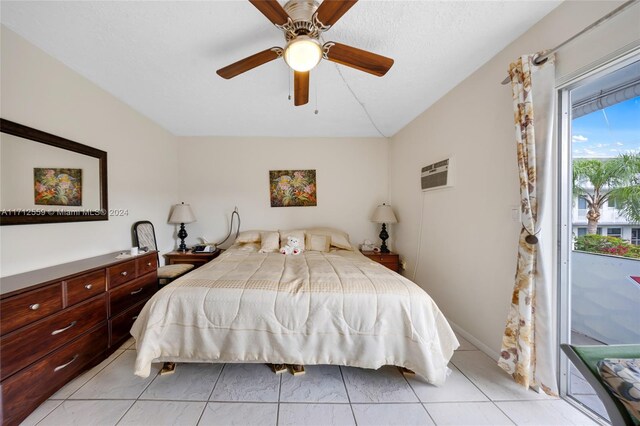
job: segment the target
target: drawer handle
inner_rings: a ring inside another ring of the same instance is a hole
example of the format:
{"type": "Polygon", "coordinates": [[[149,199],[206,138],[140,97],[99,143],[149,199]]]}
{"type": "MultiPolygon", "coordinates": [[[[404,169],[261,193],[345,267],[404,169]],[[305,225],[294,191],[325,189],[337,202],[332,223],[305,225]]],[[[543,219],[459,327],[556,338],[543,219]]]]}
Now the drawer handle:
{"type": "Polygon", "coordinates": [[[133,295],[135,295],[143,291],[143,288],[140,288],[136,290],[131,292],[130,294],[133,295]]]}
{"type": "Polygon", "coordinates": [[[77,321],[72,321],[67,327],[53,331],[51,334],[52,335],[56,335],[61,333],[73,327],[77,324],[77,321]]]}
{"type": "Polygon", "coordinates": [[[153,265],[151,264],[153,263],[149,262],[148,261],[147,266],[151,267],[153,265]]]}
{"type": "Polygon", "coordinates": [[[40,304],[36,303],[29,306],[30,309],[35,311],[36,310],[40,308],[40,304]]]}
{"type": "Polygon", "coordinates": [[[135,321],[138,317],[138,315],[136,315],[132,317],[132,321],[133,319],[135,321]]]}
{"type": "Polygon", "coordinates": [[[91,290],[93,286],[92,284],[87,284],[83,286],[85,287],[84,288],[88,290],[91,290]]]}
{"type": "Polygon", "coordinates": [[[55,367],[53,371],[56,372],[65,368],[71,364],[78,359],[79,355],[80,354],[76,354],[70,361],[65,364],[55,367]]]}
{"type": "Polygon", "coordinates": [[[129,273],[126,271],[125,271],[121,272],[122,277],[123,276],[125,276],[129,273]]]}

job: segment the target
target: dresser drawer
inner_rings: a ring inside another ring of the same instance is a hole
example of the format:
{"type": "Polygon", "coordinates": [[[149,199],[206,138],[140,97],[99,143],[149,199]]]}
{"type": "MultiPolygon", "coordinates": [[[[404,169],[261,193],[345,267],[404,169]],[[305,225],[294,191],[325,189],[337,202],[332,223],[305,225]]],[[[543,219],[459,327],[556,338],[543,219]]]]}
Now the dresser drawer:
{"type": "Polygon", "coordinates": [[[136,260],[132,260],[107,268],[107,273],[109,277],[109,288],[111,289],[127,282],[135,278],[136,276],[136,260]]]}
{"type": "Polygon", "coordinates": [[[158,266],[157,256],[155,253],[152,255],[148,255],[141,258],[136,259],[137,267],[137,275],[142,276],[152,271],[156,271],[158,266]]]}
{"type": "Polygon", "coordinates": [[[110,304],[110,316],[112,317],[124,311],[130,307],[152,296],[158,288],[156,272],[148,274],[129,283],[123,285],[109,292],[110,304]]]}
{"type": "Polygon", "coordinates": [[[371,255],[367,256],[371,259],[379,263],[397,263],[398,259],[398,256],[394,254],[393,255],[378,254],[374,255],[371,255]]]}
{"type": "Polygon", "coordinates": [[[67,281],[67,306],[72,305],[88,299],[101,293],[106,291],[106,279],[105,270],[101,270],[74,278],[67,281]]]}
{"type": "Polygon", "coordinates": [[[58,283],[42,288],[29,291],[25,293],[4,299],[0,303],[0,334],[3,335],[58,311],[62,310],[63,304],[62,283],[58,283]]]}
{"type": "Polygon", "coordinates": [[[385,261],[381,262],[378,262],[382,265],[396,272],[400,271],[399,270],[399,262],[397,261],[385,261]]]}
{"type": "Polygon", "coordinates": [[[32,363],[102,322],[106,320],[106,293],[91,300],[58,313],[31,325],[4,336],[0,340],[0,345],[2,349],[0,353],[0,375],[2,380],[7,377],[32,363]]]}
{"type": "Polygon", "coordinates": [[[108,336],[106,320],[102,325],[85,334],[32,365],[2,382],[2,411],[3,424],[17,424],[40,404],[72,378],[80,372],[95,358],[105,353],[108,336]]]}
{"type": "Polygon", "coordinates": [[[147,300],[147,299],[137,304],[114,317],[109,321],[110,329],[110,347],[118,346],[130,337],[130,330],[147,300]]]}

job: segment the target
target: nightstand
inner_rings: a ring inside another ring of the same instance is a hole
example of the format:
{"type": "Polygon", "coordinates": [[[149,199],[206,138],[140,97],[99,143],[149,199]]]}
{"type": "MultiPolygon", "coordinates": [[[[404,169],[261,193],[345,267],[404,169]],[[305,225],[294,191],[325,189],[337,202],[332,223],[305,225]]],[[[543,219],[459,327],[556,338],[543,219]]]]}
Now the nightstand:
{"type": "Polygon", "coordinates": [[[399,256],[398,254],[390,252],[391,253],[378,253],[371,251],[361,251],[362,254],[370,259],[379,263],[396,272],[399,272],[400,269],[399,256]]]}
{"type": "Polygon", "coordinates": [[[179,251],[174,251],[164,254],[165,261],[167,265],[178,264],[193,264],[197,268],[203,265],[216,258],[222,252],[219,249],[214,252],[206,253],[194,253],[190,250],[185,252],[179,251]]]}

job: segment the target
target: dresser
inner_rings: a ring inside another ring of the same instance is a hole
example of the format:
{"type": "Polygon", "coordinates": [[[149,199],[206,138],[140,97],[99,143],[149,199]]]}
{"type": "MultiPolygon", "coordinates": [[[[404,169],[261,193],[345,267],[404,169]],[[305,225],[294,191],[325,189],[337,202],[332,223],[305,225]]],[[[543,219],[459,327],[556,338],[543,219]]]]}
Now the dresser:
{"type": "Polygon", "coordinates": [[[18,424],[45,400],[65,384],[85,370],[101,361],[128,339],[130,329],[143,305],[157,291],[157,252],[121,259],[116,259],[117,252],[16,275],[0,278],[0,374],[1,406],[0,417],[4,426],[18,424]]]}
{"type": "Polygon", "coordinates": [[[383,265],[392,270],[396,272],[400,272],[399,255],[396,253],[382,253],[370,251],[361,251],[361,253],[370,259],[383,265]]]}

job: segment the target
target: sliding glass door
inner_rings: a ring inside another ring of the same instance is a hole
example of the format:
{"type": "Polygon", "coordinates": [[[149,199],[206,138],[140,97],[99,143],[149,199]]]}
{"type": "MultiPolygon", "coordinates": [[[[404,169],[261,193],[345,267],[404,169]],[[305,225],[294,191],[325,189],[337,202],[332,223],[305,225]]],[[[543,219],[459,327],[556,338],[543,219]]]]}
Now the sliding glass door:
{"type": "MultiPolygon", "coordinates": [[[[587,77],[573,83],[560,91],[561,128],[560,203],[560,337],[562,342],[578,345],[601,345],[629,343],[640,343],[640,201],[639,173],[640,155],[640,56],[636,55],[607,66],[587,77]]],[[[561,392],[591,413],[607,419],[606,411],[592,389],[576,369],[562,356],[561,363],[561,392]]]]}

